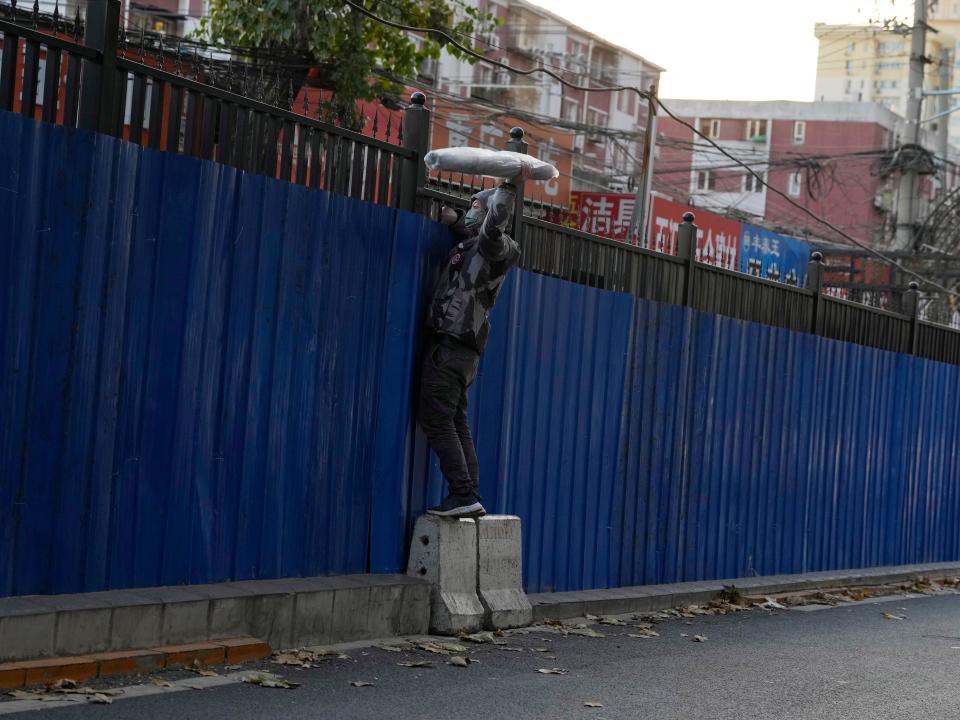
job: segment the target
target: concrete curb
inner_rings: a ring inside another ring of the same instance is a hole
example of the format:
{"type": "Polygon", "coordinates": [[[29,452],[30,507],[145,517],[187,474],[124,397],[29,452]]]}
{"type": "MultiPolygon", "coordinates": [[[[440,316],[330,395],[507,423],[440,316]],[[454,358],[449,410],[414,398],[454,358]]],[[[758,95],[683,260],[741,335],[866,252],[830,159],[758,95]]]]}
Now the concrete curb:
{"type": "Polygon", "coordinates": [[[333,577],[319,577],[146,588],[69,595],[27,596],[0,599],[0,662],[80,655],[180,644],[215,642],[243,636],[254,637],[277,649],[379,637],[427,633],[430,615],[430,583],[402,575],[349,575],[333,577]]]}
{"type": "Polygon", "coordinates": [[[737,588],[745,595],[770,595],[819,589],[879,585],[902,582],[921,576],[934,580],[960,576],[960,563],[950,562],[817,572],[803,574],[742,578],[582,591],[532,594],[528,596],[533,606],[534,621],[581,617],[587,614],[606,615],[667,609],[681,605],[707,604],[718,592],[731,585],[737,588]]]}

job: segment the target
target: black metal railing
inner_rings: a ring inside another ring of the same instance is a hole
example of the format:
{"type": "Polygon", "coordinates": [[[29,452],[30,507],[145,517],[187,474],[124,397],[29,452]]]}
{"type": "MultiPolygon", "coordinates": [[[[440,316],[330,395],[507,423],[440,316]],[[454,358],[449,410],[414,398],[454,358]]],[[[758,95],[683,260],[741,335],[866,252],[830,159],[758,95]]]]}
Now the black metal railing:
{"type": "MultiPolygon", "coordinates": [[[[422,159],[428,149],[430,118],[422,93],[415,93],[397,126],[395,145],[389,123],[382,140],[322,122],[294,109],[292,85],[285,103],[279,100],[280,80],[266,96],[261,81],[251,98],[248,83],[224,83],[220,74],[187,54],[165,50],[159,36],[153,44],[120,41],[118,1],[91,3],[84,23],[77,15],[71,23],[54,18],[51,26],[41,30],[36,13],[15,12],[0,18],[0,108],[47,122],[99,131],[151,148],[221,162],[247,171],[425,214],[437,220],[442,205],[465,207],[472,194],[488,183],[479,178],[429,178],[422,159]]],[[[700,263],[695,256],[697,230],[692,212],[685,215],[677,231],[674,255],[618,242],[548,221],[563,216],[563,209],[521,197],[511,230],[522,248],[521,267],[544,275],[745,320],[960,365],[960,330],[921,320],[920,296],[916,284],[902,292],[865,295],[859,299],[883,306],[876,307],[824,295],[824,259],[815,252],[808,268],[807,287],[799,288],[700,263]]],[[[514,127],[506,148],[526,153],[522,129],[514,127]]],[[[943,317],[953,318],[953,306],[941,309],[943,317]]]]}
{"type": "Polygon", "coordinates": [[[36,29],[0,17],[0,108],[47,122],[99,131],[146,147],[220,162],[246,171],[332,191],[371,202],[412,209],[415,196],[417,152],[403,145],[403,127],[385,127],[383,140],[354,132],[308,116],[308,107],[293,108],[292,88],[285,107],[214,85],[216,74],[192,56],[158,45],[151,56],[143,43],[135,50],[118,48],[118,4],[109,1],[89,5],[82,45],[77,33],[82,26],[78,18],[73,24],[74,34],[62,34],[54,23],[52,28],[36,29]],[[398,145],[390,142],[394,129],[398,145]]]}

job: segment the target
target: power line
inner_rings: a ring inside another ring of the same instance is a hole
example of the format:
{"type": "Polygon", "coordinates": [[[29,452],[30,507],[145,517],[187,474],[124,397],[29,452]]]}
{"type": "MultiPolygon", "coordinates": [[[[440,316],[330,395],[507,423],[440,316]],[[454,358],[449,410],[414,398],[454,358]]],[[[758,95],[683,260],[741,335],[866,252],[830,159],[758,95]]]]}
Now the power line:
{"type": "Polygon", "coordinates": [[[831,230],[841,237],[878,258],[901,270],[905,274],[915,278],[950,295],[957,295],[954,291],[929,279],[918,273],[903,266],[900,262],[865,243],[856,239],[832,223],[820,217],[795,201],[785,193],[773,187],[751,168],[745,165],[706,135],[700,132],[694,125],[679,117],[668,108],[659,97],[635,87],[621,86],[600,89],[576,85],[567,81],[555,73],[543,67],[521,70],[499,61],[488,58],[463,45],[444,31],[433,28],[410,26],[380,17],[352,0],[344,0],[345,4],[364,15],[378,22],[402,31],[438,35],[446,40],[460,51],[488,64],[501,68],[513,73],[527,76],[537,73],[548,75],[568,88],[585,91],[629,91],[637,93],[640,97],[652,101],[676,122],[688,128],[734,162],[743,167],[760,183],[794,207],[831,230]]]}

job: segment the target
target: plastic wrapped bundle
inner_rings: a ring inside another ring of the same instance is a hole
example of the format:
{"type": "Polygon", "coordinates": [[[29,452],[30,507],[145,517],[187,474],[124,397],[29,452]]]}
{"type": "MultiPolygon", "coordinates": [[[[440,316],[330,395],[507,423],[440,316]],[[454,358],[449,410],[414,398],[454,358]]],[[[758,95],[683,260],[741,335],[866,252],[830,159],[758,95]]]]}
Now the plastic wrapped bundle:
{"type": "Polygon", "coordinates": [[[528,168],[528,178],[535,180],[549,180],[557,177],[560,173],[553,165],[524,154],[514,152],[464,147],[435,149],[426,154],[423,161],[430,171],[438,170],[473,175],[483,175],[501,178],[512,178],[520,175],[523,165],[528,168]]]}

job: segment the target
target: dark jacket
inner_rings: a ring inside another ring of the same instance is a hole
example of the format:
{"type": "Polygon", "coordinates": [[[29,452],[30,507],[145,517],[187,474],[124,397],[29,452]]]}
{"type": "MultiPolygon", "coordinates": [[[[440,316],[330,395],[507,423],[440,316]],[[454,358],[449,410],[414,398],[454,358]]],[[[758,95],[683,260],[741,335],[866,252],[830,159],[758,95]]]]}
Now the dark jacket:
{"type": "Polygon", "coordinates": [[[461,240],[450,252],[445,266],[441,270],[434,292],[427,322],[429,330],[439,334],[451,336],[479,352],[483,351],[489,332],[488,314],[494,303],[508,271],[520,258],[520,246],[504,231],[515,205],[515,189],[510,185],[502,185],[494,190],[483,191],[474,196],[486,212],[478,233],[461,240]]]}

